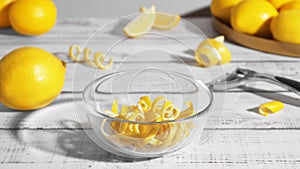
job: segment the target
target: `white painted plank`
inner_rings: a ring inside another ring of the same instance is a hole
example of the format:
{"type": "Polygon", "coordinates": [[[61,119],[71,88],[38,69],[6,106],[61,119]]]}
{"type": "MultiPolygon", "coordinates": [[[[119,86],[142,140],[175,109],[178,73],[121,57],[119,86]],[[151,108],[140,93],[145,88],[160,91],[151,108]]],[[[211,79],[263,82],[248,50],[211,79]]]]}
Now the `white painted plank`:
{"type": "Polygon", "coordinates": [[[0,156],[1,168],[19,168],[21,164],[25,168],[40,166],[38,168],[121,168],[170,168],[168,167],[181,168],[185,167],[192,168],[252,168],[256,167],[261,168],[295,168],[299,165],[300,149],[296,148],[300,146],[300,137],[299,130],[218,130],[206,143],[201,143],[199,139],[195,139],[193,143],[180,151],[161,158],[148,159],[144,160],[136,160],[118,157],[107,152],[94,144],[82,130],[20,130],[16,131],[0,131],[0,138],[2,146],[0,148],[0,156]]]}
{"type": "MultiPolygon", "coordinates": [[[[289,78],[300,81],[300,74],[299,70],[300,62],[234,62],[227,64],[223,66],[216,66],[208,68],[203,68],[199,67],[194,59],[190,58],[180,57],[176,58],[164,57],[166,58],[153,57],[151,58],[146,55],[138,55],[124,59],[124,62],[118,62],[122,58],[116,59],[116,61],[112,68],[108,70],[99,70],[90,66],[81,63],[75,64],[67,64],[67,70],[65,86],[63,90],[66,91],[82,91],[87,84],[95,79],[95,77],[100,77],[106,74],[115,72],[123,70],[134,69],[143,69],[153,67],[165,70],[180,72],[188,75],[193,76],[197,79],[204,81],[206,83],[210,82],[214,79],[224,75],[226,73],[232,72],[238,67],[254,70],[258,72],[271,74],[284,77],[289,78]],[[160,59],[159,62],[151,60],[154,58],[160,59]]],[[[255,88],[267,90],[272,91],[286,91],[280,87],[267,83],[251,83],[250,85],[255,88]]]]}

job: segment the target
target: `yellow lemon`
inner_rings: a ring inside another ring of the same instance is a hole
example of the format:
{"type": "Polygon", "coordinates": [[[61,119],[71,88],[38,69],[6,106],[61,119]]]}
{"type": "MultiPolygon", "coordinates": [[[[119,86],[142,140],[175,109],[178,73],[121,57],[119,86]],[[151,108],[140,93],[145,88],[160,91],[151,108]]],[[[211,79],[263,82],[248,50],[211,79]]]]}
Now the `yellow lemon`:
{"type": "Polygon", "coordinates": [[[10,18],[11,25],[15,31],[23,35],[40,35],[45,33],[51,30],[54,26],[56,22],[57,12],[56,6],[52,0],[18,0],[12,4],[9,10],[9,20],[10,18]]]}
{"type": "Polygon", "coordinates": [[[219,64],[223,64],[227,63],[231,61],[231,53],[229,49],[224,45],[224,36],[217,36],[219,37],[207,39],[200,43],[195,52],[195,58],[199,65],[203,67],[207,67],[219,64]]]}
{"type": "Polygon", "coordinates": [[[283,5],[286,3],[293,1],[294,0],[268,0],[276,9],[280,9],[282,6],[283,5]]]}
{"type": "Polygon", "coordinates": [[[0,102],[6,106],[13,109],[22,110],[31,110],[40,108],[45,106],[49,104],[58,96],[61,91],[64,84],[65,75],[66,67],[65,63],[60,60],[50,53],[44,50],[38,48],[32,47],[23,47],[15,50],[11,52],[5,56],[0,60],[0,102]]]}
{"type": "Polygon", "coordinates": [[[10,25],[10,22],[8,16],[8,12],[10,4],[15,0],[1,0],[0,3],[0,28],[7,27],[11,26],[10,25]]]}
{"type": "Polygon", "coordinates": [[[136,38],[141,36],[151,29],[154,24],[156,15],[155,14],[155,10],[156,10],[155,6],[152,6],[151,8],[142,13],[125,26],[125,28],[123,29],[125,33],[128,37],[136,38]]]}
{"type": "Polygon", "coordinates": [[[226,23],[230,23],[231,8],[239,3],[242,0],[212,0],[211,3],[210,8],[212,15],[220,19],[226,23]]]}
{"type": "MultiPolygon", "coordinates": [[[[178,15],[175,15],[161,12],[156,12],[155,15],[156,15],[155,20],[153,27],[153,28],[165,30],[174,28],[175,27],[178,25],[181,19],[182,18],[178,15]]],[[[147,8],[143,7],[139,10],[142,12],[148,11],[147,10],[147,8]]]]}
{"type": "Polygon", "coordinates": [[[295,0],[290,2],[289,2],[281,6],[283,7],[280,8],[280,12],[287,10],[300,10],[300,0],[295,0]]]}
{"type": "Polygon", "coordinates": [[[10,22],[8,18],[8,12],[9,6],[6,7],[0,11],[0,28],[8,27],[10,26],[10,22]]]}
{"type": "Polygon", "coordinates": [[[272,20],[270,29],[273,35],[274,39],[285,42],[294,43],[300,44],[300,18],[300,10],[286,10],[288,11],[283,11],[279,13],[279,15],[272,20]]]}
{"type": "Polygon", "coordinates": [[[271,37],[271,34],[269,28],[270,23],[272,18],[278,14],[278,13],[274,6],[267,1],[263,0],[243,0],[237,5],[232,8],[231,19],[231,25],[233,29],[239,32],[265,37],[271,37]]]}
{"type": "Polygon", "coordinates": [[[0,11],[6,7],[10,4],[16,0],[1,0],[0,3],[0,11]]]}

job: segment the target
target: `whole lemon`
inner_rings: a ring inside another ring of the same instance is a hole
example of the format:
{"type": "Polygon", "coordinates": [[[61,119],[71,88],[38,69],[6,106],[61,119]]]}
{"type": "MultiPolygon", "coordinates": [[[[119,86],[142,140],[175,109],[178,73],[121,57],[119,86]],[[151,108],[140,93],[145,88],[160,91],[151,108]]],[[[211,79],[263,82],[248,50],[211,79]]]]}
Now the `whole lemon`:
{"type": "Polygon", "coordinates": [[[294,43],[300,44],[300,18],[300,10],[287,10],[279,13],[279,15],[272,20],[270,29],[273,35],[274,39],[285,42],[294,43]]]}
{"type": "Polygon", "coordinates": [[[220,19],[224,22],[226,23],[230,23],[230,20],[231,8],[240,2],[242,0],[212,0],[210,7],[210,8],[212,15],[220,19]]]}
{"type": "Polygon", "coordinates": [[[275,15],[276,17],[278,13],[274,6],[267,1],[263,0],[244,0],[232,8],[231,19],[231,26],[237,31],[244,33],[265,37],[271,37],[271,34],[269,28],[271,20],[275,15]]]}
{"type": "Polygon", "coordinates": [[[66,67],[65,63],[60,60],[50,53],[42,49],[33,47],[23,47],[15,50],[6,55],[0,61],[0,102],[6,106],[13,109],[22,110],[31,110],[41,108],[49,104],[58,96],[62,89],[64,85],[64,81],[65,77],[66,67]]]}
{"type": "Polygon", "coordinates": [[[294,0],[267,0],[277,9],[279,9],[286,3],[293,1],[294,0]]]}
{"type": "Polygon", "coordinates": [[[14,0],[1,0],[0,3],[0,28],[7,27],[11,26],[10,25],[9,17],[8,16],[8,12],[10,5],[14,0]]]}
{"type": "Polygon", "coordinates": [[[52,0],[18,0],[12,4],[9,10],[9,20],[10,18],[11,25],[15,31],[23,35],[40,35],[45,33],[51,30],[54,26],[56,22],[57,12],[56,6],[52,0]]]}
{"type": "Polygon", "coordinates": [[[289,2],[281,6],[283,7],[280,8],[280,12],[287,10],[300,10],[300,0],[295,0],[290,2],[289,2]]]}

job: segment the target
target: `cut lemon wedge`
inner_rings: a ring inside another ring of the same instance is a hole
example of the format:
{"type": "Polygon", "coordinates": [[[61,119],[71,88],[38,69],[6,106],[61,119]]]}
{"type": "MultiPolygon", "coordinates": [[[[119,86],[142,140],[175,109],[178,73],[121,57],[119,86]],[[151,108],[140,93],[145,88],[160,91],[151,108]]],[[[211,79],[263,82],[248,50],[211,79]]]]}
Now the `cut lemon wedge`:
{"type": "Polygon", "coordinates": [[[148,31],[151,29],[154,24],[156,15],[155,14],[155,7],[154,5],[150,7],[152,8],[146,9],[145,10],[145,11],[136,18],[126,25],[124,29],[123,29],[125,33],[128,37],[137,38],[143,35],[148,31]]]}
{"type": "MultiPolygon", "coordinates": [[[[178,25],[181,19],[182,18],[178,15],[176,15],[160,12],[156,12],[156,15],[155,22],[153,26],[153,28],[165,30],[174,28],[175,27],[178,25]]],[[[139,9],[142,12],[146,12],[147,10],[147,8],[143,7],[139,9]]]]}
{"type": "Polygon", "coordinates": [[[182,18],[178,15],[174,15],[165,13],[157,12],[156,14],[156,18],[155,22],[153,26],[153,28],[160,29],[165,29],[163,30],[170,29],[171,29],[177,26],[179,23],[181,19],[182,18]]]}

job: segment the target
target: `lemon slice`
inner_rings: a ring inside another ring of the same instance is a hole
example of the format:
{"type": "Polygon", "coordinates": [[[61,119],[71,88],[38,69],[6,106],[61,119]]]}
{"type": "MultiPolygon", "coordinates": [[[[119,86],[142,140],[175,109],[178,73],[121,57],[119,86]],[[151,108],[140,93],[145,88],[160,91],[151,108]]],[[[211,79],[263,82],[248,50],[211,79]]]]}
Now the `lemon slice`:
{"type": "MultiPolygon", "coordinates": [[[[160,12],[156,12],[156,17],[155,22],[153,26],[153,28],[165,30],[174,28],[175,27],[178,25],[181,19],[182,18],[178,15],[176,15],[160,12]]],[[[148,8],[143,7],[139,9],[141,12],[145,12],[147,9],[148,8]]]]}
{"type": "Polygon", "coordinates": [[[141,14],[136,18],[126,25],[124,29],[123,29],[125,33],[128,37],[137,38],[143,35],[148,31],[151,29],[154,24],[156,15],[155,14],[155,6],[151,6],[151,8],[150,9],[146,9],[146,11],[141,14]]]}
{"type": "Polygon", "coordinates": [[[174,15],[165,13],[157,12],[156,14],[156,18],[155,22],[153,26],[153,28],[167,30],[165,29],[170,29],[176,27],[179,23],[181,19],[182,18],[178,15],[174,15]]]}

